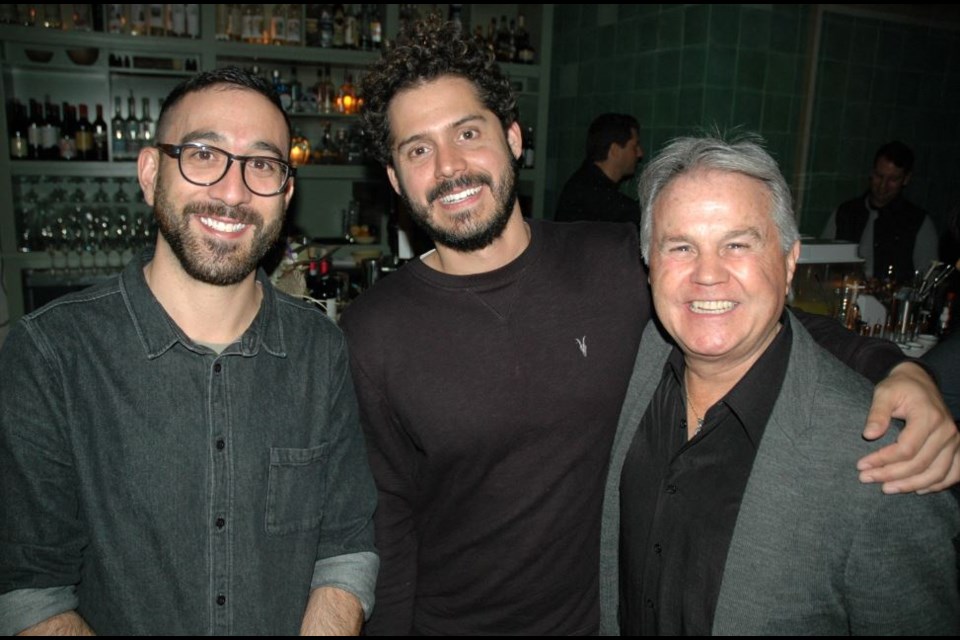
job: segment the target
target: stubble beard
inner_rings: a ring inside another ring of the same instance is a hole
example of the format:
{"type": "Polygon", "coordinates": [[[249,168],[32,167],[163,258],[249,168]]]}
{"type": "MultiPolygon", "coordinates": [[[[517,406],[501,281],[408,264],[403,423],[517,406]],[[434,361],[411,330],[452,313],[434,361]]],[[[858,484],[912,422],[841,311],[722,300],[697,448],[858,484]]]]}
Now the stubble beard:
{"type": "Polygon", "coordinates": [[[192,202],[185,205],[178,215],[175,211],[175,205],[169,201],[164,186],[160,184],[156,188],[154,212],[160,232],[186,273],[195,280],[208,284],[226,286],[237,284],[253,272],[278,239],[282,228],[283,216],[277,216],[266,228],[261,214],[248,207],[231,207],[218,202],[192,202]],[[190,229],[190,220],[192,215],[205,215],[221,218],[230,218],[244,224],[253,226],[253,239],[248,245],[246,241],[229,241],[200,236],[190,229]]]}
{"type": "Polygon", "coordinates": [[[454,180],[447,180],[440,183],[427,194],[427,201],[425,205],[415,202],[401,186],[401,195],[416,223],[434,243],[461,252],[471,252],[486,248],[501,236],[511,216],[517,199],[518,163],[512,162],[505,167],[496,185],[490,175],[485,173],[464,175],[454,180]],[[439,227],[431,217],[430,206],[437,199],[457,190],[484,185],[489,187],[494,197],[494,212],[487,220],[478,219],[478,210],[474,208],[450,216],[451,224],[447,229],[439,227]]]}

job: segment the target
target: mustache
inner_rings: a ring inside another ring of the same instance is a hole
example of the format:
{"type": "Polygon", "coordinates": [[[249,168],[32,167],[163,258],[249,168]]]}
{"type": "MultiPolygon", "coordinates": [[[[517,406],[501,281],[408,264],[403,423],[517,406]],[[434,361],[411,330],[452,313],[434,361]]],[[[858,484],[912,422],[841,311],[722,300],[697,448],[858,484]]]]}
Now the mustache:
{"type": "Polygon", "coordinates": [[[486,185],[492,187],[493,183],[492,178],[486,174],[473,174],[462,176],[452,180],[443,180],[427,193],[427,203],[429,204],[440,198],[460,189],[486,185]]]}
{"type": "Polygon", "coordinates": [[[243,224],[253,224],[262,226],[262,217],[254,210],[244,206],[238,206],[234,207],[226,205],[221,202],[191,202],[184,206],[182,212],[185,215],[205,215],[214,217],[229,218],[243,224]]]}

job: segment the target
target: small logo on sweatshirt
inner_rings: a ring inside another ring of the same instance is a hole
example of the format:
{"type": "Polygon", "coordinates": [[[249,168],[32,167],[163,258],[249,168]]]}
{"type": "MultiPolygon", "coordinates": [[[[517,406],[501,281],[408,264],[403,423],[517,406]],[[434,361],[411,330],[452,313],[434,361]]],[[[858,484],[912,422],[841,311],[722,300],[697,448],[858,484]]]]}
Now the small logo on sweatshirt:
{"type": "Polygon", "coordinates": [[[587,357],[587,353],[586,336],[583,336],[583,338],[575,338],[576,341],[581,352],[584,357],[587,357]]]}

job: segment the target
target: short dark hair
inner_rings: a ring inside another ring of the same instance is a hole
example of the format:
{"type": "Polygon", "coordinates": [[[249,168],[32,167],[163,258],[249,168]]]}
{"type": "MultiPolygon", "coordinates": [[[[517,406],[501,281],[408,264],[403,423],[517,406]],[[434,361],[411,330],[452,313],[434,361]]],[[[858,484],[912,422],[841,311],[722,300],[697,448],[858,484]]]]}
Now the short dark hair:
{"type": "Polygon", "coordinates": [[[283,116],[288,132],[288,147],[292,129],[290,121],[272,84],[263,78],[237,66],[229,66],[213,70],[202,72],[187,79],[176,86],[164,100],[157,120],[156,139],[161,140],[167,126],[168,114],[186,95],[220,85],[226,88],[237,88],[253,91],[267,98],[283,116]]]}
{"type": "Polygon", "coordinates": [[[372,66],[360,85],[365,102],[362,114],[364,132],[372,153],[384,166],[392,164],[391,148],[392,138],[387,113],[391,100],[400,92],[448,75],[460,77],[472,83],[481,103],[497,117],[505,130],[519,118],[517,99],[508,79],[495,62],[493,54],[473,38],[457,29],[453,23],[447,22],[434,15],[425,20],[414,22],[398,35],[394,47],[372,66]]]}
{"type": "Polygon", "coordinates": [[[607,159],[610,147],[614,143],[622,147],[627,143],[635,132],[639,133],[639,125],[637,119],[627,114],[605,113],[596,117],[589,126],[586,143],[586,156],[589,161],[600,162],[607,159]]]}
{"type": "Polygon", "coordinates": [[[914,153],[906,144],[898,140],[894,140],[883,145],[878,149],[874,157],[874,167],[880,158],[885,158],[901,169],[907,174],[911,174],[914,164],[914,153]]]}

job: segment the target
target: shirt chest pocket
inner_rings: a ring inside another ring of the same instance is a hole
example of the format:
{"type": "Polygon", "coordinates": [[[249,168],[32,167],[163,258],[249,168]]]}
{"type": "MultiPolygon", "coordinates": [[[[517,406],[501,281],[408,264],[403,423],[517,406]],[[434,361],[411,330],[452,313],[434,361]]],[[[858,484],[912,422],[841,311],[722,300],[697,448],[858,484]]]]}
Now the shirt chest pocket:
{"type": "Polygon", "coordinates": [[[282,535],[305,531],[319,527],[323,514],[327,453],[327,443],[317,447],[303,449],[297,448],[270,448],[270,455],[265,520],[266,533],[274,535],[282,535]]]}

